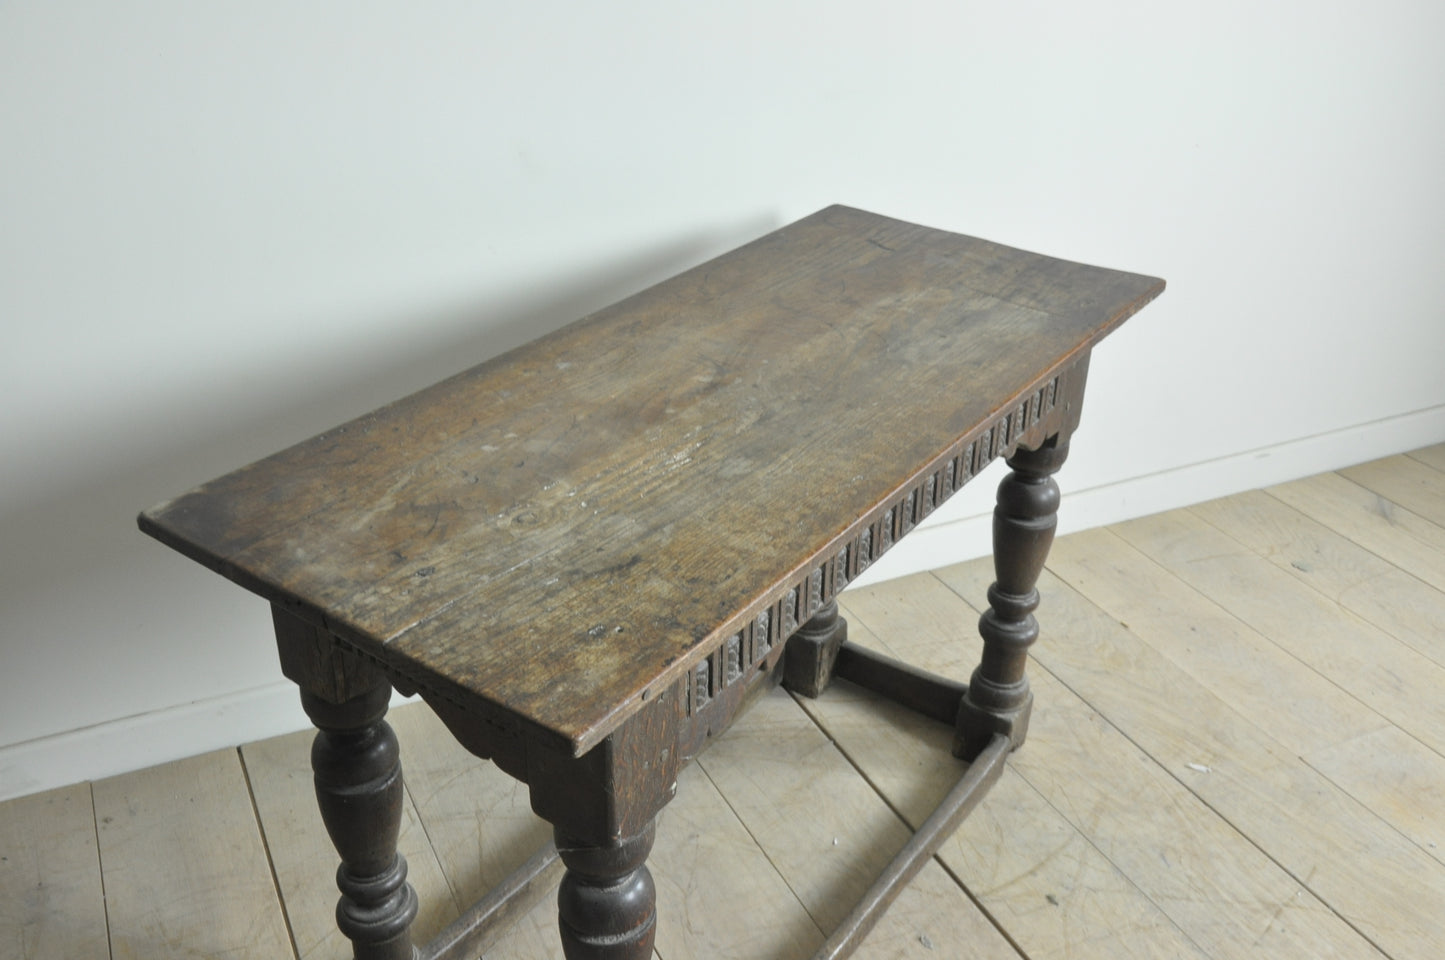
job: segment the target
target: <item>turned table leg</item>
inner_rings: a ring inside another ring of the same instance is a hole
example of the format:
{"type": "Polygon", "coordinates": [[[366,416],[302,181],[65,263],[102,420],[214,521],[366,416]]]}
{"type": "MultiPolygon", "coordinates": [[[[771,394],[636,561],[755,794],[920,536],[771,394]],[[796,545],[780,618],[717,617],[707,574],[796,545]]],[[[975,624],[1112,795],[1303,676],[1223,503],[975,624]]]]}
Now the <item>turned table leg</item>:
{"type": "Polygon", "coordinates": [[[390,698],[390,687],[385,682],[341,703],[333,703],[302,690],[302,705],[319,730],[312,747],[312,763],[321,816],[342,861],[336,876],[341,895],[336,912],[339,929],[352,941],[356,960],[411,960],[414,954],[409,927],[419,908],[415,891],[406,881],[406,861],[396,850],[401,818],[403,786],[397,738],[383,718],[390,698]]]}
{"type": "Polygon", "coordinates": [[[1033,612],[1040,602],[1036,585],[1054,536],[1060,493],[1052,475],[1062,466],[1068,451],[1067,441],[1053,439],[1036,450],[1019,449],[1007,462],[1013,471],[1000,483],[994,517],[994,561],[997,581],[988,589],[989,608],[978,621],[983,643],[981,662],[974,672],[959,711],[954,752],[963,759],[972,759],[988,744],[995,732],[1007,735],[1015,748],[1024,741],[1033,699],[1025,673],[1028,649],[1040,632],[1033,612]]]}
{"type": "Polygon", "coordinates": [[[564,953],[568,960],[644,960],[651,956],[656,926],[655,887],[645,862],[654,840],[655,820],[640,833],[602,846],[583,843],[558,830],[554,833],[557,850],[567,868],[558,890],[559,924],[564,953]]]}
{"type": "Polygon", "coordinates": [[[783,683],[790,689],[809,697],[819,697],[831,680],[839,650],[847,637],[847,621],[840,616],[836,600],[829,600],[788,639],[783,662],[783,683]]]}

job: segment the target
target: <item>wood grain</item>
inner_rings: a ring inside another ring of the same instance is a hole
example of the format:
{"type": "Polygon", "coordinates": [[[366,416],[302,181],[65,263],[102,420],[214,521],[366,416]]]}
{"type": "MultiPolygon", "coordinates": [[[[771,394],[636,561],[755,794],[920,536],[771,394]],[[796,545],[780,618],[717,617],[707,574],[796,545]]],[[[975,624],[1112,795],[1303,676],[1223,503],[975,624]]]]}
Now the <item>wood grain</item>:
{"type": "Polygon", "coordinates": [[[96,782],[93,789],[113,959],[117,960],[224,956],[238,960],[295,957],[237,751],[223,750],[96,782]]]}
{"type": "Polygon", "coordinates": [[[1190,511],[1249,548],[1300,582],[1406,644],[1439,665],[1445,665],[1445,630],[1441,629],[1445,592],[1386,560],[1266,492],[1256,491],[1194,506],[1190,511]]]}
{"type": "Polygon", "coordinates": [[[1056,543],[1048,566],[1099,607],[1150,640],[1150,644],[1289,749],[1302,753],[1347,740],[1387,724],[1385,719],[1315,672],[1299,670],[1296,659],[1226,610],[1190,588],[1107,529],[1075,534],[1056,543]]]}
{"type": "MultiPolygon", "coordinates": [[[[1084,836],[1192,941],[1210,956],[1248,958],[1262,953],[1272,957],[1375,956],[1374,949],[1239,833],[1071,691],[1047,673],[1034,670],[1037,703],[1028,743],[1010,759],[1014,769],[1084,836]],[[1233,908],[1222,916],[1216,905],[1227,896],[1233,908]]],[[[923,650],[937,651],[956,623],[976,612],[933,576],[914,576],[881,585],[851,606],[865,608],[861,618],[906,659],[935,670],[946,665],[923,660],[923,650]],[[914,648],[915,639],[929,635],[931,625],[945,630],[914,648]],[[887,605],[867,603],[887,593],[887,605]]],[[[982,563],[943,572],[967,593],[991,579],[992,571],[982,563]]],[[[1039,614],[1047,623],[1050,597],[1046,597],[1039,614]]],[[[1055,633],[1055,644],[1070,642],[1066,636],[1055,633]]]]}
{"type": "Polygon", "coordinates": [[[0,806],[0,956],[17,960],[106,960],[110,957],[102,882],[89,784],[78,784],[11,800],[0,806]]]}
{"type": "MultiPolygon", "coordinates": [[[[583,753],[640,707],[644,694],[672,681],[808,566],[832,555],[843,536],[943,460],[953,446],[1027,398],[1163,289],[1159,280],[1061,261],[835,206],[456,377],[143,513],[141,528],[230,578],[375,653],[412,680],[477,707],[498,707],[539,737],[558,737],[583,753]]],[[[1058,429],[1077,414],[1077,391],[1048,412],[1058,429]]]]}
{"type": "Polygon", "coordinates": [[[657,887],[658,920],[656,952],[665,960],[745,960],[764,956],[781,960],[807,960],[822,942],[824,936],[772,863],[700,767],[694,763],[681,773],[677,798],[661,812],[656,842],[649,862],[657,887]]]}
{"type": "Polygon", "coordinates": [[[1389,727],[1305,757],[1307,762],[1410,839],[1436,859],[1445,863],[1445,789],[1445,758],[1397,728],[1389,727]]]}
{"type": "Polygon", "coordinates": [[[1336,473],[1328,473],[1268,488],[1268,493],[1322,523],[1387,561],[1409,572],[1437,589],[1445,591],[1445,528],[1336,473]]]}
{"type": "MultiPolygon", "coordinates": [[[[1117,957],[1202,957],[1206,955],[1156,905],[1011,767],[937,856],[1028,957],[1092,958],[1117,957]]],[[[819,699],[801,703],[883,798],[911,824],[920,824],[958,777],[958,762],[949,757],[953,730],[841,681],[819,699]]],[[[853,640],[901,655],[857,618],[850,623],[853,640]]],[[[926,646],[937,638],[893,623],[882,634],[894,641],[918,635],[926,646]]],[[[888,583],[846,596],[850,608],[878,597],[888,583]]],[[[932,668],[940,672],[944,661],[934,661],[932,668]]]]}
{"type": "MultiPolygon", "coordinates": [[[[911,832],[789,695],[778,688],[760,700],[698,762],[823,933],[831,934],[905,843],[911,832]]],[[[908,956],[917,952],[924,941],[940,945],[968,941],[978,957],[1014,957],[1012,948],[956,885],[949,882],[936,866],[915,881],[919,893],[894,903],[855,956],[908,956]],[[918,901],[927,902],[929,912],[918,912],[918,901]]]]}
{"type": "Polygon", "coordinates": [[[1155,629],[1189,632],[1187,622],[1150,629],[1124,625],[1054,576],[1046,572],[1046,603],[1057,634],[1069,641],[1037,645],[1035,659],[1239,831],[1263,844],[1271,857],[1299,883],[1391,958],[1432,958],[1445,938],[1445,874],[1441,865],[1304,762],[1263,728],[1256,726],[1192,676],[1187,665],[1176,664],[1152,647],[1155,629]]]}
{"type": "Polygon", "coordinates": [[[1395,504],[1439,526],[1445,527],[1445,490],[1439,482],[1439,471],[1416,459],[1402,454],[1372,461],[1340,470],[1341,475],[1395,504]]]}
{"type": "Polygon", "coordinates": [[[1412,458],[1431,467],[1440,472],[1445,473],[1445,442],[1412,451],[1408,455],[1412,458]]]}
{"type": "MultiPolygon", "coordinates": [[[[1438,751],[1445,752],[1445,667],[1340,607],[1190,513],[1179,511],[1113,526],[1115,533],[1187,584],[1366,705],[1438,751]]],[[[1445,624],[1445,602],[1433,611],[1440,622],[1445,624]]]]}
{"type": "MultiPolygon", "coordinates": [[[[984,802],[941,849],[938,858],[1029,958],[1205,957],[1153,903],[1012,769],[1007,769],[984,802]]],[[[956,773],[935,762],[952,748],[952,730],[842,682],[805,707],[883,796],[911,823],[921,823],[956,778],[956,773]]]]}

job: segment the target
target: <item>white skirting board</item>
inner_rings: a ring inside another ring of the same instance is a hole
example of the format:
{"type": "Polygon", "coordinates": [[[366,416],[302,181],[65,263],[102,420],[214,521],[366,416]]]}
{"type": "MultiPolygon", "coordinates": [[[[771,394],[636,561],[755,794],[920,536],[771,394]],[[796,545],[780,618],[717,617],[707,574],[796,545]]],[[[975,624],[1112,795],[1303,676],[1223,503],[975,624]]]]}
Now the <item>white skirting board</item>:
{"type": "MultiPolygon", "coordinates": [[[[219,749],[232,748],[254,741],[309,728],[310,722],[301,707],[296,685],[279,677],[276,683],[31,740],[0,749],[0,801],[86,780],[96,780],[219,749]]],[[[394,693],[393,706],[408,700],[394,693]]]]}
{"type": "MultiPolygon", "coordinates": [[[[231,747],[308,727],[293,684],[278,678],[275,684],[117,720],[0,748],[0,800],[87,780],[93,780],[221,748],[231,747]]],[[[1060,511],[1060,534],[1140,517],[1437,443],[1445,438],[1445,405],[1093,488],[1065,492],[1060,511]]],[[[984,511],[948,522],[921,526],[853,584],[862,585],[938,568],[987,554],[991,549],[991,516],[984,511]]]]}
{"type": "MultiPolygon", "coordinates": [[[[1445,441],[1445,405],[1419,411],[1113,483],[1076,491],[1064,490],[1059,513],[1058,535],[1124,521],[1321,473],[1445,441]]],[[[853,586],[867,585],[980,557],[991,552],[992,521],[990,504],[976,513],[945,523],[919,526],[881,562],[854,580],[853,586]]],[[[994,464],[990,474],[1001,480],[1004,473],[994,464]]]]}

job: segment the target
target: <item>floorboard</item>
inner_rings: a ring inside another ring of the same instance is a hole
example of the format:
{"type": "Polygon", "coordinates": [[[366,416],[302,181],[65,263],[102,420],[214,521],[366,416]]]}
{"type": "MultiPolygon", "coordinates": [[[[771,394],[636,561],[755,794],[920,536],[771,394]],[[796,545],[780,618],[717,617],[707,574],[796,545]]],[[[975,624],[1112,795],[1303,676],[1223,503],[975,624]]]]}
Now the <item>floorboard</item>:
{"type": "Polygon", "coordinates": [[[1411,452],[1408,456],[1433,468],[1438,471],[1445,472],[1445,443],[1437,444],[1411,452]]]}
{"type": "MultiPolygon", "coordinates": [[[[1207,955],[1134,883],[1012,767],[940,852],[939,859],[1029,957],[1197,957],[1207,955]]],[[[960,774],[963,765],[951,759],[952,730],[841,682],[823,697],[804,705],[874,786],[916,828],[960,774]]],[[[897,604],[897,593],[884,584],[852,599],[847,608],[852,638],[895,656],[910,648],[919,664],[939,671],[951,657],[965,658],[950,635],[920,626],[920,621],[941,621],[946,629],[957,630],[956,599],[946,606],[897,604]],[[920,654],[932,644],[940,653],[925,660],[920,654]],[[879,606],[899,614],[896,618],[878,616],[879,606]],[[877,622],[882,636],[869,627],[877,622]]]]}
{"type": "Polygon", "coordinates": [[[1445,608],[1445,593],[1417,575],[1395,565],[1269,493],[1256,491],[1198,505],[1189,510],[1322,596],[1412,647],[1439,665],[1445,665],[1445,629],[1441,628],[1441,610],[1445,608]]]}
{"type": "MultiPolygon", "coordinates": [[[[1445,443],[1396,457],[1060,539],[1042,580],[1041,635],[1031,670],[1037,701],[1029,738],[987,798],[906,889],[856,955],[871,960],[967,956],[990,960],[1322,957],[1438,960],[1445,933],[1445,443]]],[[[333,960],[349,955],[333,924],[335,861],[314,806],[305,732],[0,804],[0,958],[258,957],[333,960]]],[[[965,768],[950,755],[952,731],[840,681],[816,701],[772,690],[680,777],[679,795],[663,812],[650,865],[660,894],[656,960],[805,960],[965,768]]],[[[426,938],[529,856],[551,831],[531,811],[525,788],[463,751],[422,703],[392,710],[407,781],[401,846],[423,903],[416,933],[426,938]]],[[[983,560],[851,591],[842,599],[853,640],[964,680],[979,651],[975,625],[992,569],[983,560]]],[[[556,957],[555,907],[548,896],[486,953],[491,960],[556,957]]]]}
{"type": "MultiPolygon", "coordinates": [[[[832,933],[908,839],[910,829],[886,801],[873,790],[838,748],[785,691],[776,690],[761,698],[698,762],[822,933],[832,933]]],[[[1017,960],[1018,954],[959,886],[934,863],[889,910],[855,957],[928,957],[929,945],[969,942],[976,957],[1017,960]]]]}
{"type": "MultiPolygon", "coordinates": [[[[1110,530],[1098,529],[1063,538],[1054,545],[1048,567],[1096,606],[1148,642],[1151,647],[1275,739],[1298,754],[1327,746],[1384,726],[1388,721],[1225,609],[1145,556],[1110,530]]],[[[1054,636],[1069,636],[1065,631],[1054,630],[1054,636]]]]}
{"type": "Polygon", "coordinates": [[[1313,767],[1440,862],[1445,863],[1445,759],[1399,729],[1390,727],[1303,758],[1313,767]]]}
{"type": "Polygon", "coordinates": [[[1282,743],[1204,686],[1184,668],[1166,658],[1138,633],[1047,572],[1045,596],[1055,634],[1068,642],[1039,643],[1036,659],[1291,875],[1391,958],[1435,958],[1445,937],[1445,875],[1435,861],[1373,813],[1301,760],[1297,751],[1282,743]]]}
{"type": "MultiPolygon", "coordinates": [[[[1270,957],[1377,956],[1375,952],[1331,912],[1148,755],[1047,672],[1038,671],[1034,683],[1037,700],[1028,743],[1010,759],[1014,769],[1195,945],[1210,957],[1251,958],[1261,951],[1270,957]],[[1216,905],[1227,897],[1235,909],[1223,914],[1216,905]]],[[[978,613],[934,576],[919,576],[883,584],[849,606],[876,635],[884,636],[899,657],[938,672],[955,670],[961,651],[970,648],[959,628],[978,613]]],[[[992,571],[977,563],[970,568],[940,572],[958,585],[986,583],[992,571]]]]}
{"type": "Polygon", "coordinates": [[[1300,661],[1301,666],[1322,676],[1383,717],[1399,726],[1440,752],[1445,754],[1445,699],[1437,696],[1445,687],[1445,667],[1306,586],[1186,510],[1118,525],[1113,532],[1180,580],[1300,661]]]}
{"type": "Polygon", "coordinates": [[[1337,473],[1329,473],[1269,488],[1268,493],[1353,541],[1360,546],[1439,590],[1445,591],[1445,528],[1422,517],[1337,473]]]}
{"type": "Polygon", "coordinates": [[[113,960],[159,960],[167,958],[225,957],[229,960],[269,960],[295,956],[237,750],[221,750],[154,768],[94,782],[93,794],[113,960]]]}
{"type": "Polygon", "coordinates": [[[763,849],[756,842],[700,766],[692,764],[679,775],[677,796],[660,815],[656,843],[649,861],[658,889],[659,924],[655,949],[662,960],[773,957],[783,960],[805,960],[825,938],[763,849]],[[686,918],[680,922],[667,922],[664,917],[686,918]]]}
{"type": "Polygon", "coordinates": [[[1440,472],[1420,460],[1404,455],[1399,455],[1362,464],[1339,471],[1342,476],[1362,486],[1386,501],[1397,505],[1434,524],[1445,527],[1445,487],[1439,483],[1440,472]]]}
{"type": "Polygon", "coordinates": [[[110,957],[104,898],[90,785],[82,783],[12,800],[0,806],[0,957],[22,960],[106,960],[110,957]]]}

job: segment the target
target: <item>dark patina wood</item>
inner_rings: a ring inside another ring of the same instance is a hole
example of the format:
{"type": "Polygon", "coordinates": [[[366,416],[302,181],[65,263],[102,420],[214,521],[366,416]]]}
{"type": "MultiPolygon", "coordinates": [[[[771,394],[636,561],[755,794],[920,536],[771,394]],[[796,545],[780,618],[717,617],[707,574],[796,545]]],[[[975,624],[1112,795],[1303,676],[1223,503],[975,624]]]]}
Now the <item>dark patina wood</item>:
{"type": "Polygon", "coordinates": [[[824,678],[840,677],[868,689],[934,720],[951,725],[955,723],[967,688],[963,683],[935,675],[872,650],[845,642],[839,650],[831,676],[824,678]]]}
{"type": "Polygon", "coordinates": [[[565,955],[571,960],[643,960],[651,956],[656,924],[655,887],[645,861],[655,838],[655,824],[649,821],[637,834],[627,835],[599,844],[569,836],[559,829],[555,835],[556,848],[567,868],[558,889],[559,927],[565,955]]]}
{"type": "Polygon", "coordinates": [[[383,719],[392,690],[385,683],[339,705],[303,691],[302,705],[319,730],[311,751],[319,811],[342,861],[336,876],[341,895],[337,908],[338,927],[353,943],[356,960],[410,960],[414,953],[409,928],[418,910],[417,896],[407,881],[407,863],[396,849],[402,810],[403,782],[396,736],[383,719]]]}
{"type": "Polygon", "coordinates": [[[825,688],[834,672],[836,660],[847,639],[847,621],[840,617],[836,599],[827,602],[789,638],[785,655],[783,683],[790,689],[809,697],[818,697],[825,688]]]}
{"type": "Polygon", "coordinates": [[[403,782],[397,738],[384,719],[392,689],[379,665],[343,647],[326,632],[276,607],[272,612],[282,672],[300,688],[302,706],[318,730],[310,753],[320,814],[342,862],[336,876],[341,895],[336,912],[339,929],[353,942],[356,960],[410,960],[414,953],[409,927],[418,910],[417,896],[407,881],[407,863],[396,850],[402,815],[403,782]]]}
{"type": "MultiPolygon", "coordinates": [[[[836,674],[855,677],[958,727],[960,750],[973,755],[1000,733],[1019,743],[1030,703],[1021,668],[1057,491],[1048,479],[1078,422],[1090,349],[1163,288],[1152,278],[1063,261],[834,206],[534,342],[143,513],[142,530],[272,601],[281,660],[328,738],[344,706],[353,730],[381,730],[380,715],[347,704],[374,699],[386,684],[422,695],[467,748],[529,784],[533,805],[564,837],[563,936],[568,956],[646,956],[654,916],[643,862],[657,812],[673,794],[678,768],[727,726],[755,693],[781,680],[813,696],[836,674]],[[999,577],[984,624],[985,661],[970,690],[850,648],[834,602],[841,590],[996,457],[1009,457],[1016,473],[1000,492],[999,577]]],[[[447,934],[459,946],[477,940],[488,909],[447,934]]],[[[514,879],[517,890],[534,888],[537,871],[514,879]]]]}
{"type": "Polygon", "coordinates": [[[956,754],[970,760],[989,742],[993,733],[1005,734],[1017,747],[1025,738],[1033,699],[1025,673],[1027,652],[1040,633],[1033,613],[1040,601],[1036,586],[1056,530],[1060,491],[1052,477],[1067,457],[1068,443],[1056,437],[1036,450],[1021,449],[1006,461],[1013,470],[999,485],[994,520],[994,561],[997,579],[988,590],[989,607],[980,618],[978,629],[984,641],[982,658],[971,678],[957,720],[956,754]]]}

